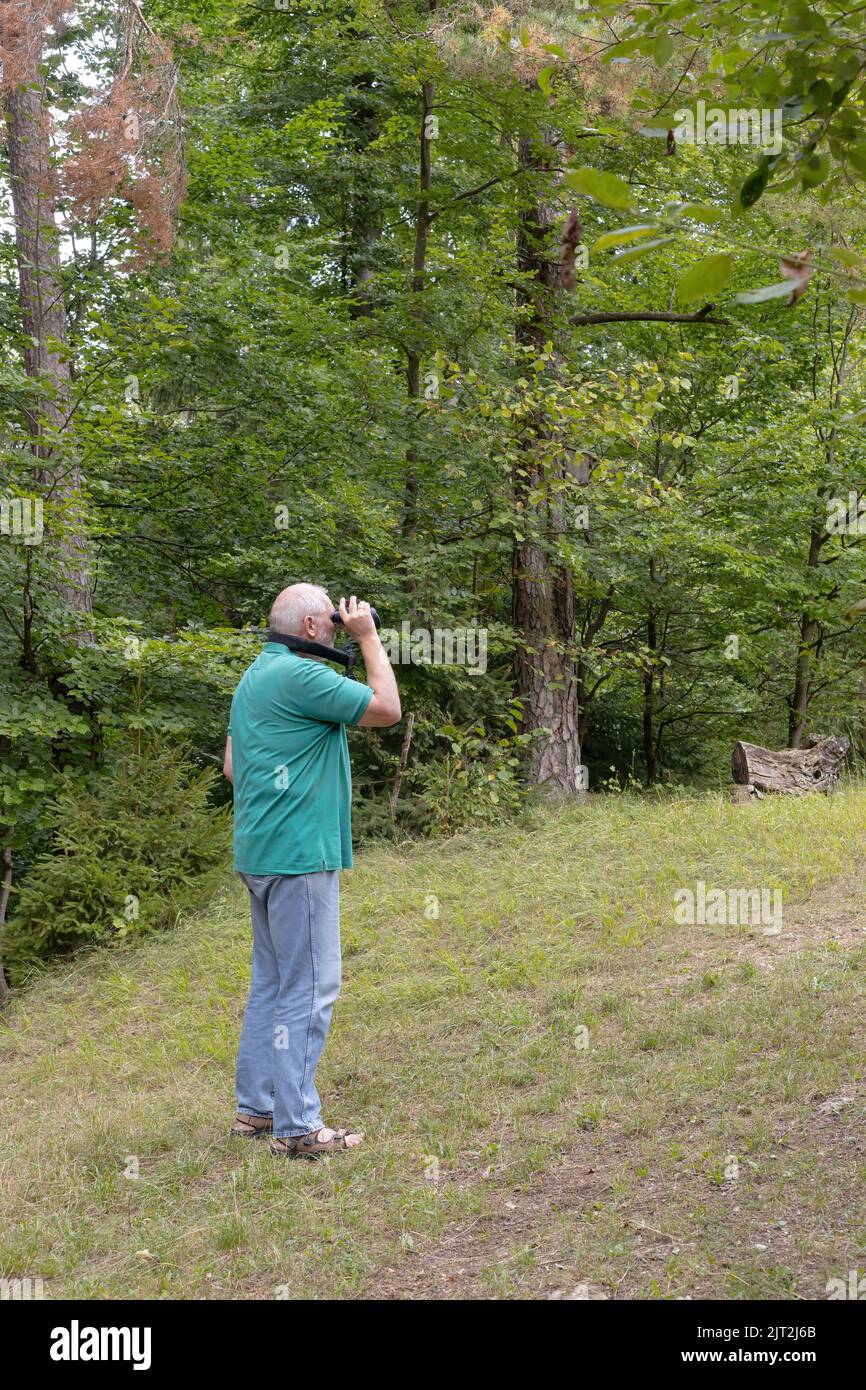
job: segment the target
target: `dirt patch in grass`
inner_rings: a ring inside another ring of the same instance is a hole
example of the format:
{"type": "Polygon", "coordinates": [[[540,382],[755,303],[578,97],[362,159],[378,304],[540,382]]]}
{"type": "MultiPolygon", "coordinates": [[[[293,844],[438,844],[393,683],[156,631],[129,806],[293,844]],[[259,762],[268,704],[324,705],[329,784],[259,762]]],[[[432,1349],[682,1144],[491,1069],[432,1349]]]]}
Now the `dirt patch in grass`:
{"type": "MultiPolygon", "coordinates": [[[[599,1154],[597,1137],[588,1135],[569,1154],[563,1154],[555,1166],[533,1175],[526,1185],[504,1187],[498,1199],[496,1211],[448,1227],[434,1243],[420,1251],[409,1250],[398,1267],[386,1266],[376,1272],[363,1296],[375,1299],[490,1299],[492,1287],[482,1274],[491,1266],[510,1257],[515,1247],[538,1243],[552,1211],[580,1213],[611,1190],[604,1161],[599,1154]]],[[[621,1167],[621,1146],[609,1145],[606,1157],[612,1168],[621,1167]]]]}
{"type": "Polygon", "coordinates": [[[579,1135],[570,1149],[524,1183],[504,1185],[493,1212],[450,1225],[433,1242],[376,1271],[363,1297],[382,1300],[552,1299],[735,1298],[820,1299],[826,1297],[826,1280],[866,1263],[866,1239],[850,1229],[863,1197],[862,1131],[866,1113],[862,1089],[838,1111],[816,1099],[809,1115],[798,1120],[786,1111],[767,1116],[769,1127],[783,1137],[751,1167],[749,1158],[740,1161],[738,1177],[718,1182],[693,1161],[713,1145],[715,1131],[694,1125],[681,1161],[650,1171],[662,1148],[684,1142],[682,1128],[665,1127],[644,1145],[618,1130],[579,1135]],[[830,1175],[831,1204],[810,1205],[810,1171],[830,1175]]]}

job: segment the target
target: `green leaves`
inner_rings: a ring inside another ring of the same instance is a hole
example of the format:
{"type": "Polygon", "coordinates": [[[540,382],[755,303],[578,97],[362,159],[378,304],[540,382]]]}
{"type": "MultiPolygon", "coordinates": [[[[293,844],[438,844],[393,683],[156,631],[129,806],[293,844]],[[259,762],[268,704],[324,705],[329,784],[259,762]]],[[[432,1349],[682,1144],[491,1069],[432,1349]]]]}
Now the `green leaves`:
{"type": "Polygon", "coordinates": [[[837,260],[847,267],[857,268],[862,271],[866,271],[866,257],[850,248],[838,246],[832,246],[827,249],[826,254],[835,260],[837,260]]]}
{"type": "Polygon", "coordinates": [[[860,174],[866,175],[866,141],[861,141],[851,145],[847,151],[847,159],[860,174]]]}
{"type": "Polygon", "coordinates": [[[766,158],[762,158],[754,172],[747,178],[740,189],[739,198],[739,204],[744,209],[751,207],[760,199],[766,188],[769,175],[769,162],[766,158]]]}
{"type": "Polygon", "coordinates": [[[657,233],[659,229],[656,224],[640,224],[615,230],[604,234],[596,240],[592,247],[593,252],[604,250],[630,243],[640,238],[657,233]]]}
{"type": "Polygon", "coordinates": [[[620,176],[585,166],[565,173],[563,182],[575,192],[584,194],[609,207],[630,211],[635,205],[631,189],[620,176]]]}
{"type": "Polygon", "coordinates": [[[630,248],[616,252],[613,258],[617,263],[628,260],[638,259],[648,254],[657,248],[674,240],[672,236],[668,235],[651,240],[630,248]]]}
{"type": "Polygon", "coordinates": [[[733,270],[733,256],[726,252],[716,252],[704,257],[686,270],[677,283],[676,292],[679,303],[687,304],[702,299],[708,299],[715,295],[727,284],[733,270]]]}
{"type": "Polygon", "coordinates": [[[658,67],[664,67],[673,55],[674,47],[674,43],[672,37],[668,34],[663,34],[656,42],[653,47],[653,57],[655,62],[658,67]]]}
{"type": "Polygon", "coordinates": [[[725,215],[725,210],[714,205],[701,202],[691,202],[678,205],[677,216],[701,222],[716,222],[722,220],[725,215]]]}
{"type": "Polygon", "coordinates": [[[754,291],[745,292],[735,297],[735,302],[747,305],[764,302],[786,297],[791,305],[795,304],[804,292],[815,270],[811,252],[807,251],[802,253],[782,257],[779,261],[779,268],[786,280],[754,291]]]}
{"type": "Polygon", "coordinates": [[[804,187],[809,188],[818,186],[826,179],[830,169],[829,154],[818,154],[813,152],[809,157],[801,161],[798,166],[799,176],[804,187]]]}
{"type": "Polygon", "coordinates": [[[547,96],[551,95],[552,91],[552,76],[556,69],[556,65],[548,65],[541,69],[537,75],[537,83],[540,90],[547,96]]]}
{"type": "Polygon", "coordinates": [[[783,281],[771,285],[762,287],[756,290],[739,293],[734,298],[735,303],[746,305],[758,304],[782,298],[790,298],[792,293],[792,286],[790,281],[783,281]]]}

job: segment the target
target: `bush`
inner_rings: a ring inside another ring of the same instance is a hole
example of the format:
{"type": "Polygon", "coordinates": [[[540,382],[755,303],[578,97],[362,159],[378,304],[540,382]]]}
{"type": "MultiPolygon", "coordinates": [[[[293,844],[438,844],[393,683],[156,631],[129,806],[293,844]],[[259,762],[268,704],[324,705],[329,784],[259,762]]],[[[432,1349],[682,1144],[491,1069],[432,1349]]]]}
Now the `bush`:
{"type": "Polygon", "coordinates": [[[521,755],[535,734],[520,734],[513,719],[510,736],[497,737],[489,733],[480,721],[463,730],[446,723],[437,732],[450,743],[450,753],[434,759],[417,769],[412,786],[413,803],[428,834],[452,834],[471,826],[493,826],[516,814],[525,802],[528,789],[521,776],[521,755]]]}
{"type": "Polygon", "coordinates": [[[177,749],[152,743],[141,750],[130,748],[115,751],[105,766],[84,783],[70,776],[48,813],[53,839],[51,852],[37,857],[22,885],[14,893],[14,911],[3,932],[3,957],[13,980],[19,981],[36,962],[86,946],[134,937],[175,925],[180,913],[199,902],[216,870],[225,863],[228,849],[228,810],[213,808],[209,799],[217,774],[212,770],[200,771],[177,749]]]}

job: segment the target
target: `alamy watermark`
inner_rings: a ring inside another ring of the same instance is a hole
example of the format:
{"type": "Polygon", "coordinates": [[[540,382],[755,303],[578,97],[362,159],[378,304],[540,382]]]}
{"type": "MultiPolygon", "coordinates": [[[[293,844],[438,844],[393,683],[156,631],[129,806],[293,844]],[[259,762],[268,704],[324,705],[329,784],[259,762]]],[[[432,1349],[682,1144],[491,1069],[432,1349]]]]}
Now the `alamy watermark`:
{"type": "Polygon", "coordinates": [[[0,1278],[0,1301],[19,1301],[44,1300],[44,1278],[27,1276],[23,1278],[0,1278]]]}
{"type": "Polygon", "coordinates": [[[762,925],[766,934],[777,934],[782,928],[782,894],[780,889],[754,888],[707,889],[705,881],[698,880],[694,890],[684,887],[674,893],[674,921],[679,925],[762,925]]]}
{"type": "Polygon", "coordinates": [[[861,1276],[859,1268],[849,1270],[847,1280],[838,1277],[828,1279],[825,1286],[829,1300],[847,1300],[862,1301],[866,1300],[866,1275],[861,1276]]]}
{"type": "Polygon", "coordinates": [[[854,490],[850,490],[847,499],[833,498],[829,500],[826,521],[826,529],[829,534],[866,534],[866,498],[854,490]]]}
{"type": "Polygon", "coordinates": [[[25,545],[33,545],[41,542],[43,535],[43,503],[41,498],[22,497],[0,498],[0,535],[6,535],[20,541],[25,545]]]}
{"type": "Polygon", "coordinates": [[[783,147],[783,112],[781,108],[733,108],[726,110],[715,106],[707,110],[705,100],[698,99],[695,111],[684,107],[675,111],[673,133],[676,142],[700,145],[732,145],[745,144],[758,146],[768,154],[780,154],[783,147]]]}
{"type": "Polygon", "coordinates": [[[462,628],[413,628],[409,620],[404,620],[400,628],[382,629],[380,639],[392,664],[439,665],[459,665],[467,667],[470,674],[483,674],[487,668],[487,629],[474,627],[462,628]]]}

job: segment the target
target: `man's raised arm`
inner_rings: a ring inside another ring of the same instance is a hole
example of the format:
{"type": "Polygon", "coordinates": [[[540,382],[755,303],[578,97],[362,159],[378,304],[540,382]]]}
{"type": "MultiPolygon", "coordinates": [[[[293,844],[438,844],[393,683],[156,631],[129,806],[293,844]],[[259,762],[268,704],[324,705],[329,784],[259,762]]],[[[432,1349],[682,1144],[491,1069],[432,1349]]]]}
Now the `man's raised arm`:
{"type": "Polygon", "coordinates": [[[394,673],[373,621],[369,603],[357,601],[356,596],[351,596],[348,607],[341,597],[339,609],[343,626],[357,642],[364,658],[368,684],[375,692],[359,722],[360,727],[390,727],[399,722],[402,716],[400,697],[394,673]]]}

